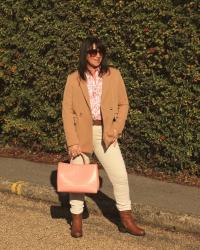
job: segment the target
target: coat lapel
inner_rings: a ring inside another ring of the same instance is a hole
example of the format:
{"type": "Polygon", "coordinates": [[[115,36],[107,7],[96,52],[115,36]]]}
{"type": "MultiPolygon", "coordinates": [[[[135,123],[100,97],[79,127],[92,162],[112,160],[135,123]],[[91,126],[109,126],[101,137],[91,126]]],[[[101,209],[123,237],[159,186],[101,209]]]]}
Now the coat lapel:
{"type": "Polygon", "coordinates": [[[102,80],[102,92],[101,101],[101,105],[103,103],[107,94],[109,94],[109,90],[108,92],[109,86],[109,80],[107,76],[109,74],[107,73],[103,75],[102,80]]]}
{"type": "Polygon", "coordinates": [[[84,96],[85,99],[87,103],[90,110],[91,110],[90,102],[89,97],[88,89],[87,86],[87,82],[85,80],[81,79],[80,80],[80,87],[84,96]]]}

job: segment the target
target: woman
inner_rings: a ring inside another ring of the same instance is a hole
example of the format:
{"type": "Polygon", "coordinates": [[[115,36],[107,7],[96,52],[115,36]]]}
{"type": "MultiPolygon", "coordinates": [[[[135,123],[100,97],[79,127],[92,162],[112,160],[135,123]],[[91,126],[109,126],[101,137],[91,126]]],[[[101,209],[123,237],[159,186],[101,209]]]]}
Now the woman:
{"type": "MultiPolygon", "coordinates": [[[[125,231],[137,236],[145,236],[145,231],[136,225],[131,214],[131,205],[128,181],[126,169],[117,140],[123,130],[128,111],[128,100],[124,83],[120,73],[117,69],[108,66],[106,62],[106,51],[105,47],[99,39],[94,37],[88,37],[82,44],[80,52],[79,66],[77,70],[68,76],[64,92],[62,107],[62,113],[64,129],[70,156],[73,158],[73,163],[82,163],[81,153],[83,153],[87,163],[89,163],[89,156],[94,152],[104,168],[113,186],[116,205],[120,215],[121,221],[125,231]]],[[[84,194],[70,193],[70,201],[72,218],[71,237],[82,237],[82,215],[84,203],[84,194]]]]}

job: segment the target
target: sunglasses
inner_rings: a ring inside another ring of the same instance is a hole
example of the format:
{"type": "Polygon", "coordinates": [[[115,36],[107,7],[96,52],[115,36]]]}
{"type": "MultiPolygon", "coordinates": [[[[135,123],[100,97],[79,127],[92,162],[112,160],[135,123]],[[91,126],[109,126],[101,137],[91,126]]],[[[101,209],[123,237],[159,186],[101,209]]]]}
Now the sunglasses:
{"type": "Polygon", "coordinates": [[[104,53],[105,52],[101,49],[97,49],[99,48],[95,49],[90,49],[86,52],[92,57],[94,57],[98,54],[96,53],[99,53],[101,57],[104,53]]]}

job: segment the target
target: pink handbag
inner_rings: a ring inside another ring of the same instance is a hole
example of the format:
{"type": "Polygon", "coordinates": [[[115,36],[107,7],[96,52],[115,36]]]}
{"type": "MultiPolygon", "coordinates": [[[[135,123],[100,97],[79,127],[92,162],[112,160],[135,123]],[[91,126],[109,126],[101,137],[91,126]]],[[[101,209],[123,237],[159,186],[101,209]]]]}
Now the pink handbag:
{"type": "Polygon", "coordinates": [[[99,188],[99,179],[98,168],[97,164],[86,164],[85,161],[84,156],[81,154],[83,160],[83,164],[71,164],[72,160],[68,163],[59,162],[58,164],[57,175],[57,191],[59,192],[90,193],[97,193],[99,188]]]}

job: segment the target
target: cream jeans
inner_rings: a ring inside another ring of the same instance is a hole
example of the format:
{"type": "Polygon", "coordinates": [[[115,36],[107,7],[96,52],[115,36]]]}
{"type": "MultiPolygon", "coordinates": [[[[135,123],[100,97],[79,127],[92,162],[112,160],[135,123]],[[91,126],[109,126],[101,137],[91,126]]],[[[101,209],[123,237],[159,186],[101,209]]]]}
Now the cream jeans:
{"type": "MultiPolygon", "coordinates": [[[[93,140],[94,152],[96,156],[102,165],[108,176],[113,186],[114,195],[116,202],[117,209],[120,211],[131,210],[131,202],[129,193],[129,189],[128,178],[126,169],[118,143],[114,147],[113,143],[105,152],[102,142],[102,126],[93,126],[93,140]]],[[[84,204],[84,194],[80,193],[70,193],[70,203],[71,207],[70,209],[71,213],[75,214],[79,214],[83,212],[84,204]]],[[[71,163],[83,163],[82,156],[77,156],[71,163]]],[[[89,157],[85,153],[84,155],[86,163],[89,163],[90,161],[89,157]]]]}

